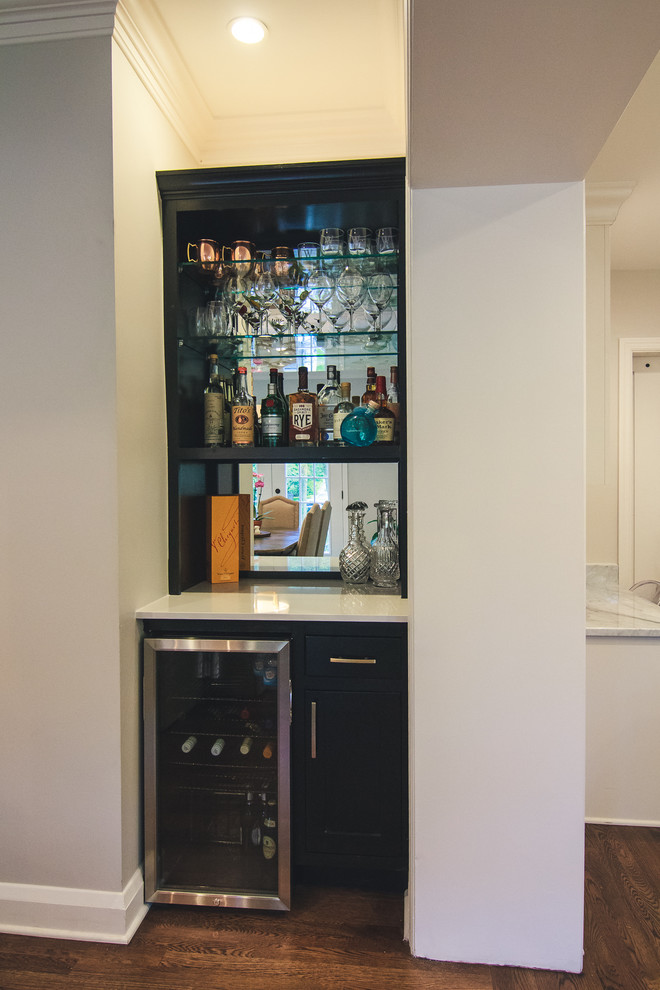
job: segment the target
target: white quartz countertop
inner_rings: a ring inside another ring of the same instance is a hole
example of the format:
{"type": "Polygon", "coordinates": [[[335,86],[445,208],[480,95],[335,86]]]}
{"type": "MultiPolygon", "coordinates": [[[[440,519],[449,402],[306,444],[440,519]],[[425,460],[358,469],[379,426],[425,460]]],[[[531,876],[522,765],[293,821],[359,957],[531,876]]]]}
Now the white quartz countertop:
{"type": "Polygon", "coordinates": [[[379,589],[371,585],[350,587],[337,580],[330,580],[323,584],[302,581],[298,583],[241,579],[238,585],[224,586],[201,585],[179,595],[167,595],[137,610],[137,619],[235,619],[272,620],[405,622],[408,617],[408,601],[386,589],[379,589]]]}
{"type": "Polygon", "coordinates": [[[608,565],[591,565],[587,572],[587,636],[660,637],[660,607],[647,599],[618,586],[615,575],[607,570],[608,565]]]}

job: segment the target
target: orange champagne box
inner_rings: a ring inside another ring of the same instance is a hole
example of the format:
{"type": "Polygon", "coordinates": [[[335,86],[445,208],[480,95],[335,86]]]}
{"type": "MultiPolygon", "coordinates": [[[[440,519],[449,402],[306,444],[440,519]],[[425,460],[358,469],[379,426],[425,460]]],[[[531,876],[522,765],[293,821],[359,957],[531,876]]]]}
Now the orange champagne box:
{"type": "Polygon", "coordinates": [[[212,583],[237,583],[239,578],[239,570],[250,570],[253,542],[252,498],[249,494],[244,495],[212,496],[207,497],[207,579],[212,583]]]}

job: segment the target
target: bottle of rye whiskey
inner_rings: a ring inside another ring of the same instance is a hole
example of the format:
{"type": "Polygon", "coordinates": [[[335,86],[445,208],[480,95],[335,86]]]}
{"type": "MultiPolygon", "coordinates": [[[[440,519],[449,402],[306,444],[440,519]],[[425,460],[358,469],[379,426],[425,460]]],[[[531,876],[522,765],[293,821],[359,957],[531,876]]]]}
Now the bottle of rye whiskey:
{"type": "Polygon", "coordinates": [[[318,444],[318,411],[317,396],[308,390],[308,368],[302,365],[298,370],[299,379],[298,390],[294,393],[289,395],[289,445],[294,446],[312,446],[318,444]]]}

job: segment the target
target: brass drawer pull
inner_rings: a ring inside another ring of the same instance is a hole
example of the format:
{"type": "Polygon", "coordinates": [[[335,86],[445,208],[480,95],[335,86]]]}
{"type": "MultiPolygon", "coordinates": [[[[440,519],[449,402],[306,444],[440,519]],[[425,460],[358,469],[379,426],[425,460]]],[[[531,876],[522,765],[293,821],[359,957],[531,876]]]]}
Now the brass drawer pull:
{"type": "Polygon", "coordinates": [[[330,657],[330,663],[353,664],[376,664],[376,658],[352,658],[330,657]]]}

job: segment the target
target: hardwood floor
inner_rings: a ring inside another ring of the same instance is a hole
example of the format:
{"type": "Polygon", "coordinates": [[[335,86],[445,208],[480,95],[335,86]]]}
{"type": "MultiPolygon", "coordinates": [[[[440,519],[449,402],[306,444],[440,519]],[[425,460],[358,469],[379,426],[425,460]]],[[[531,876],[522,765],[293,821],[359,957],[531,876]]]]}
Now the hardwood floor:
{"type": "Polygon", "coordinates": [[[302,887],[295,891],[295,909],[289,914],[154,906],[128,947],[0,934],[0,990],[247,990],[529,990],[660,990],[660,829],[589,825],[586,829],[585,968],[581,975],[502,967],[450,964],[412,958],[402,938],[402,900],[400,895],[302,887]]]}

